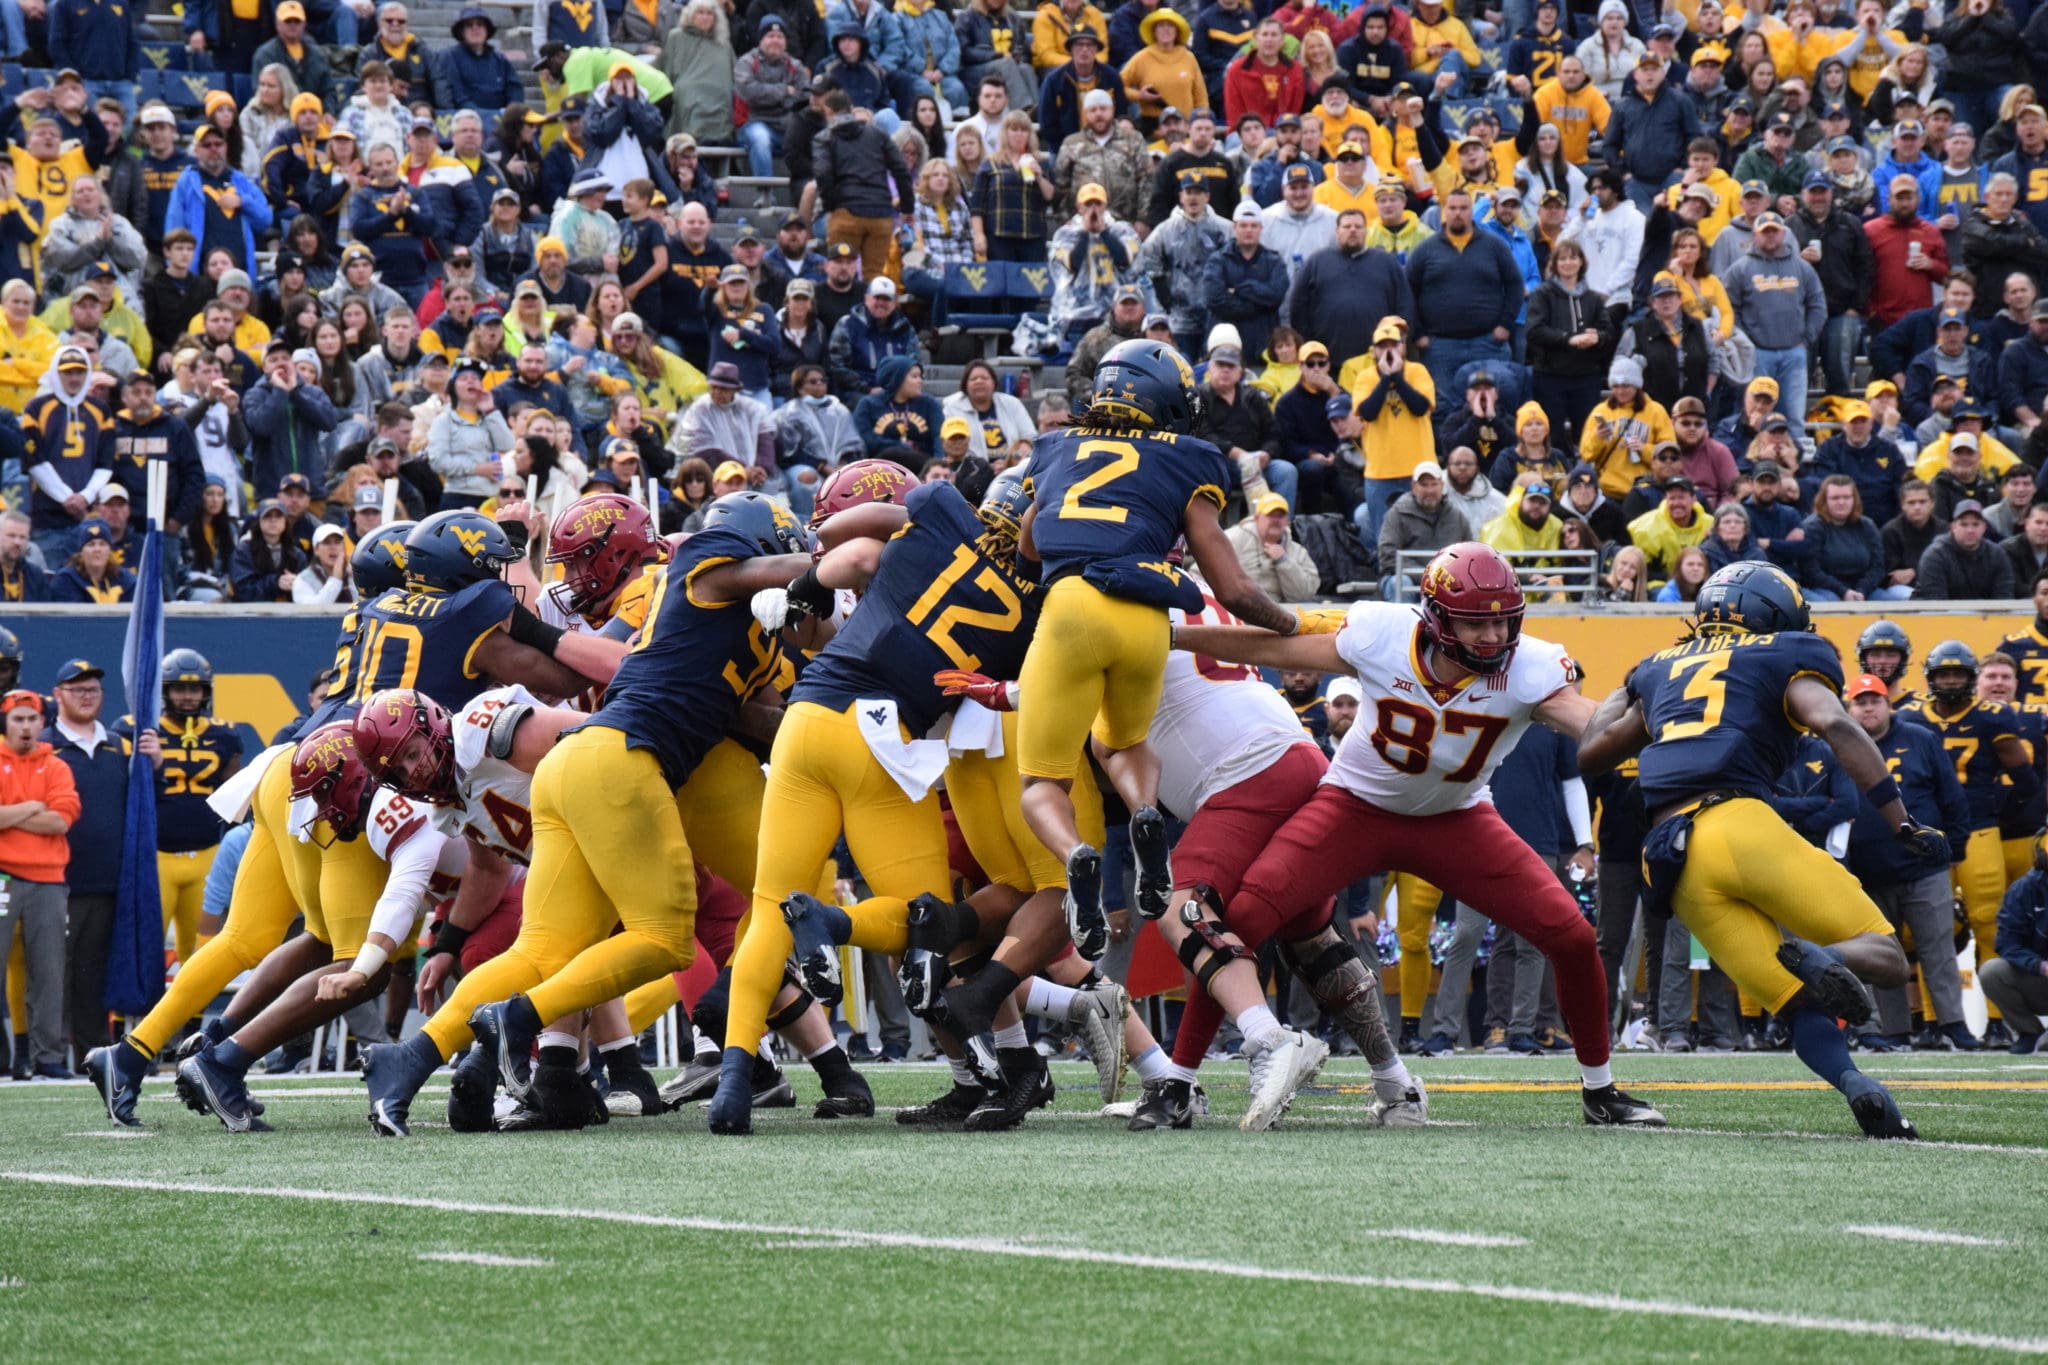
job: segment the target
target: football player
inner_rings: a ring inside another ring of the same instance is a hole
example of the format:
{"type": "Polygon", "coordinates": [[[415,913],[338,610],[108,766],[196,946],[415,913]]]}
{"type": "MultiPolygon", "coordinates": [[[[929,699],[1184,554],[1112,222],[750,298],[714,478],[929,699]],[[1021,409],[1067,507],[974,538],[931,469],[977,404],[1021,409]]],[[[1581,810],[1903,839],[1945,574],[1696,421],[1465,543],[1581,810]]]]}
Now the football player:
{"type": "Polygon", "coordinates": [[[1239,893],[1226,903],[1212,887],[1192,883],[1176,890],[1176,911],[1161,927],[1182,954],[1182,959],[1237,1022],[1250,1054],[1270,1068],[1246,1118],[1250,1127],[1268,1119],[1269,1096],[1290,1094],[1284,1078],[1320,1061],[1304,1046],[1290,1045],[1265,1002],[1247,945],[1371,872],[1410,872],[1535,943],[1554,966],[1558,998],[1581,1065],[1585,1122],[1604,1125],[1662,1125],[1664,1116],[1616,1088],[1611,1075],[1602,968],[1593,931],[1551,869],[1512,833],[1489,802],[1488,778],[1533,720],[1576,735],[1594,708],[1572,685],[1575,667],[1559,646],[1522,635],[1525,601],[1512,566],[1494,549],[1469,541],[1444,549],[1424,569],[1420,611],[1391,603],[1353,606],[1340,634],[1287,638],[1247,627],[1189,626],[1176,631],[1179,646],[1219,660],[1356,675],[1365,696],[1356,725],[1312,798],[1281,827],[1243,877],[1239,893]]]}
{"type": "Polygon", "coordinates": [[[1890,698],[1894,711],[1919,701],[1919,695],[1910,685],[1908,670],[1912,655],[1911,639],[1901,626],[1890,620],[1874,621],[1859,634],[1856,647],[1859,673],[1876,677],[1893,690],[1890,698]]]}
{"type": "Polygon", "coordinates": [[[1908,961],[1887,920],[1845,867],[1788,826],[1768,802],[1802,732],[1825,740],[1870,804],[1913,856],[1938,867],[1949,856],[1944,836],[1913,821],[1876,745],[1842,706],[1842,666],[1832,646],[1812,632],[1808,606],[1793,579],[1772,565],[1744,561],[1719,570],[1701,587],[1688,637],[1642,661],[1587,721],[1580,749],[1580,770],[1594,776],[1639,751],[1639,783],[1649,815],[1644,854],[1646,904],[1668,904],[1739,988],[1786,1022],[1801,1061],[1845,1096],[1860,1127],[1870,1137],[1911,1139],[1918,1135],[1883,1086],[1855,1068],[1838,1017],[1860,1025],[1874,1013],[1864,980],[1889,988],[1905,984],[1908,961]]]}
{"type": "Polygon", "coordinates": [[[1200,594],[1166,556],[1183,537],[1220,603],[1253,625],[1287,635],[1300,628],[1300,617],[1270,601],[1244,574],[1218,520],[1231,480],[1231,465],[1217,448],[1188,434],[1199,418],[1199,392],[1186,360],[1164,343],[1134,338],[1111,349],[1097,366],[1095,399],[1075,426],[1038,437],[1029,464],[1034,500],[1018,531],[1022,556],[1040,561],[1045,605],[1019,680],[1030,702],[1020,714],[1018,767],[1022,776],[1024,816],[1038,839],[1067,866],[1069,931],[1078,950],[1092,961],[1107,949],[1099,849],[1081,840],[1071,793],[1087,742],[1130,809],[1139,909],[1156,918],[1164,909],[1173,885],[1166,822],[1157,808],[1158,762],[1144,744],[1160,694],[1168,644],[1168,608],[1200,611],[1200,594]]]}
{"type": "MultiPolygon", "coordinates": [[[[2009,882],[2000,830],[2000,810],[2007,799],[2029,804],[2042,790],[2024,735],[2027,726],[2021,715],[2004,703],[1977,698],[1978,663],[1975,654],[1959,641],[1946,639],[1929,650],[1924,667],[1928,696],[1906,709],[1906,717],[1933,727],[1952,757],[1970,809],[1971,836],[1951,874],[1974,936],[1979,967],[1996,957],[1995,940],[1997,916],[2009,882]]],[[[1991,1006],[1985,1043],[2003,1045],[2012,1041],[1995,1006],[1991,1006]]]]}
{"type": "MultiPolygon", "coordinates": [[[[241,767],[244,745],[231,726],[213,719],[213,670],[205,657],[189,647],[171,651],[163,658],[157,768],[158,876],[166,931],[174,926],[180,968],[191,961],[197,949],[204,887],[225,827],[205,801],[241,767]]],[[[121,726],[124,734],[133,728],[132,717],[121,726]]]]}
{"type": "MultiPolygon", "coordinates": [[[[1987,655],[1980,662],[1975,691],[1981,701],[2005,704],[2011,713],[2022,743],[2027,745],[2037,785],[2048,777],[2048,700],[2019,701],[2019,663],[2002,649],[1987,655]]],[[[2035,843],[2044,823],[2043,795],[2038,787],[2030,797],[2024,797],[2008,780],[2000,801],[2000,834],[2007,887],[2031,870],[2035,843]]]]}
{"type": "Polygon", "coordinates": [[[304,905],[307,935],[322,943],[328,961],[309,970],[229,1038],[205,1044],[178,1065],[177,1089],[189,1108],[217,1116],[230,1132],[268,1132],[268,1126],[250,1110],[245,1074],[269,1050],[334,1019],[360,1003],[383,995],[393,954],[409,948],[437,871],[458,876],[462,858],[442,866],[447,840],[433,826],[424,807],[376,783],[356,749],[351,724],[339,723],[320,728],[296,746],[288,763],[292,800],[291,836],[322,848],[320,892],[304,905]]]}
{"type": "MultiPolygon", "coordinates": [[[[1016,671],[1036,620],[1035,589],[979,548],[986,528],[972,506],[950,482],[912,486],[907,472],[868,490],[881,499],[845,510],[827,524],[841,542],[793,583],[761,594],[753,608],[764,625],[779,630],[796,614],[829,615],[839,588],[862,588],[861,604],[799,677],[776,738],[762,810],[763,841],[753,885],[753,913],[735,956],[722,1074],[707,1117],[713,1133],[751,1132],[748,1080],[768,1003],[793,947],[812,996],[835,996],[839,944],[900,956],[911,947],[943,958],[984,932],[977,908],[942,901],[951,884],[944,825],[933,789],[955,750],[986,749],[1001,731],[993,716],[963,717],[933,675],[945,669],[1016,671]],[[847,911],[807,895],[842,831],[855,862],[876,895],[847,911]],[[911,903],[930,897],[929,908],[913,920],[911,903]],[[922,738],[947,721],[945,741],[922,738]]],[[[1044,1081],[1044,1065],[1015,1023],[995,1041],[1003,1073],[982,1059],[976,1077],[984,1089],[1036,1097],[1044,1081]]],[[[1023,1115],[992,1097],[982,1123],[1008,1127],[1023,1115]]],[[[1009,1000],[1022,974],[997,989],[987,1014],[1009,1000]]],[[[963,1044],[988,1025],[979,1020],[959,1027],[963,1044]]],[[[1039,942],[1034,972],[1059,945],[1039,942]]],[[[1029,872],[1009,871],[1028,895],[1029,872]]],[[[929,998],[935,979],[913,995],[929,998]]]]}
{"type": "Polygon", "coordinates": [[[2048,572],[2042,572],[2030,585],[2035,618],[2025,629],[2004,637],[1998,650],[2013,661],[2018,674],[2016,695],[2010,699],[2030,703],[2048,703],[2048,572]]]}
{"type": "MultiPolygon", "coordinates": [[[[321,850],[291,834],[290,742],[271,745],[209,799],[214,812],[230,827],[254,814],[253,830],[236,867],[231,916],[170,982],[157,1004],[117,1044],[89,1051],[84,1064],[114,1122],[133,1127],[141,1083],[172,1036],[243,972],[251,972],[228,1009],[186,1040],[181,1055],[228,1036],[267,1006],[289,983],[318,962],[318,941],[303,935],[310,952],[275,953],[302,907],[319,893],[321,850]]],[[[381,594],[404,586],[404,539],[414,524],[397,522],[366,538],[351,558],[352,577],[362,596],[381,594]]],[[[344,614],[337,649],[337,677],[348,672],[357,640],[357,609],[344,614]]]]}
{"type": "MultiPolygon", "coordinates": [[[[757,591],[789,582],[808,565],[809,536],[786,509],[757,494],[742,492],[719,499],[704,529],[671,555],[632,650],[611,679],[598,712],[564,734],[536,767],[532,784],[533,854],[521,930],[513,946],[466,977],[419,1035],[380,1054],[377,1075],[367,1075],[374,1110],[398,1116],[428,1075],[477,1033],[509,1088],[519,1088],[544,1021],[563,1019],[689,965],[694,956],[695,864],[676,794],[732,729],[739,709],[780,664],[781,641],[758,626],[745,605],[757,591]]],[[[575,1049],[544,1047],[530,1083],[531,1103],[547,1115],[574,1112],[584,1096],[574,1073],[575,1049]]]]}

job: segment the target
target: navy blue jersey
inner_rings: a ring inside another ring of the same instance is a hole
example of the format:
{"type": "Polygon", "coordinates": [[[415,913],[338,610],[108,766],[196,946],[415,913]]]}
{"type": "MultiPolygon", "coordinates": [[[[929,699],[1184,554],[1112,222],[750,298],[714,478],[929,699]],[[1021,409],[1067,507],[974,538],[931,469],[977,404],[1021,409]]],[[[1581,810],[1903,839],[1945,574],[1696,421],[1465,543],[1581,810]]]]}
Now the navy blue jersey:
{"type": "Polygon", "coordinates": [[[455,713],[492,683],[475,665],[475,654],[485,637],[508,621],[517,602],[510,587],[499,579],[488,579],[451,592],[427,588],[388,592],[360,608],[361,625],[351,662],[353,676],[352,699],[358,706],[377,692],[395,688],[417,688],[455,713]]]}
{"type": "Polygon", "coordinates": [[[777,676],[782,653],[776,637],[761,630],[746,601],[710,604],[692,592],[693,578],[717,566],[760,556],[756,541],[730,528],[715,527],[690,537],[665,566],[635,643],[606,690],[601,707],[585,725],[623,732],[629,748],[653,750],[670,785],[681,786],[710,749],[726,737],[744,701],[777,676]]]}
{"type": "Polygon", "coordinates": [[[1841,666],[1831,646],[1820,636],[1804,632],[1757,634],[1709,629],[1680,644],[1648,656],[1629,676],[1628,694],[1640,703],[1652,741],[1639,757],[1639,783],[1648,809],[1727,790],[1769,801],[1781,775],[1792,762],[1801,731],[1784,706],[1787,688],[1798,676],[1816,677],[1838,692],[1844,683],[1841,666]]]}
{"type": "Polygon", "coordinates": [[[1199,498],[1222,507],[1233,476],[1230,462],[1212,443],[1172,434],[1147,435],[1073,427],[1041,435],[1035,443],[1029,471],[1036,509],[1031,532],[1046,584],[1077,573],[1108,594],[1156,605],[1200,611],[1200,592],[1164,558],[1183,534],[1186,509],[1199,498]]]}
{"type": "MultiPolygon", "coordinates": [[[[166,716],[158,726],[162,760],[156,771],[158,851],[169,853],[195,852],[218,845],[227,828],[206,801],[236,769],[246,749],[231,724],[201,716],[184,721],[166,716]]],[[[116,732],[125,738],[133,738],[133,716],[123,718],[116,732]]]]}
{"type": "Polygon", "coordinates": [[[859,700],[895,699],[901,721],[919,738],[955,704],[932,680],[939,670],[960,669],[1005,679],[1017,678],[1037,619],[1038,602],[1034,588],[982,552],[977,544],[987,529],[962,495],[949,483],[918,485],[905,501],[910,520],[885,546],[876,574],[843,627],[802,673],[791,698],[841,710],[859,700]]]}
{"type": "MultiPolygon", "coordinates": [[[[2000,804],[2000,827],[2002,839],[2030,838],[2041,831],[2048,814],[2042,789],[2026,799],[2020,798],[2008,776],[2000,804]]],[[[2010,706],[2020,738],[2027,747],[2030,761],[2038,782],[2048,788],[2048,704],[2032,702],[2010,706]]]]}
{"type": "Polygon", "coordinates": [[[1934,731],[1952,760],[1970,810],[1971,829],[1976,830],[1997,826],[2005,789],[2004,768],[1997,751],[1999,740],[2023,738],[2023,728],[2018,710],[2003,703],[1973,699],[1957,715],[1943,717],[1929,699],[1914,704],[1907,715],[1934,731]]]}
{"type": "Polygon", "coordinates": [[[322,725],[352,718],[359,708],[355,696],[358,680],[355,670],[362,630],[361,607],[360,603],[345,611],[337,636],[334,661],[330,669],[331,676],[327,691],[310,714],[299,718],[279,731],[273,742],[296,742],[322,725]]]}
{"type": "MultiPolygon", "coordinates": [[[[1875,742],[1908,812],[1916,821],[1942,829],[1953,850],[1959,851],[1969,838],[1967,804],[1939,738],[1926,726],[1895,723],[1875,742]]],[[[1946,865],[1925,865],[1911,855],[1869,801],[1858,802],[1847,855],[1850,870],[1870,885],[1887,886],[1919,879],[1946,870],[1946,865]]]]}
{"type": "Polygon", "coordinates": [[[2017,676],[2016,700],[2022,703],[2048,702],[2048,637],[2043,637],[2038,620],[2026,629],[2004,638],[1999,645],[1999,651],[2014,659],[2017,676]]]}

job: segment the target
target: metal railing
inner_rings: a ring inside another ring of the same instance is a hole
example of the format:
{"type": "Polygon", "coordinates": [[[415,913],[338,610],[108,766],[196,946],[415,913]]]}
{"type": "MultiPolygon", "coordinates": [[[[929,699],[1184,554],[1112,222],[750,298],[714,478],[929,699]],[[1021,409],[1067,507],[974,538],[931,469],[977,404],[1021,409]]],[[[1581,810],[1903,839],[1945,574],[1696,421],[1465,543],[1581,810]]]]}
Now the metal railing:
{"type": "MultiPolygon", "coordinates": [[[[1590,550],[1546,550],[1542,551],[1502,551],[1513,566],[1531,603],[1585,603],[1597,601],[1600,585],[1599,552],[1590,550]]],[[[1419,585],[1424,569],[1438,552],[1433,550],[1402,550],[1397,553],[1396,569],[1400,601],[1413,602],[1419,599],[1419,585]]]]}

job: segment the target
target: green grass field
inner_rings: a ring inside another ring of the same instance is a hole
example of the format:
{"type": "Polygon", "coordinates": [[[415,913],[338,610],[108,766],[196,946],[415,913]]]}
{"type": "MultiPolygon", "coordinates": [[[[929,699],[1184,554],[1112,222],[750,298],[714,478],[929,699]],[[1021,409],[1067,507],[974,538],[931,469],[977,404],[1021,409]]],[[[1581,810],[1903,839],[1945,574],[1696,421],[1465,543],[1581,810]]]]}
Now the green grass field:
{"type": "MultiPolygon", "coordinates": [[[[1244,1067],[1213,1063],[1203,1072],[1218,1113],[1191,1133],[1136,1135],[1097,1115],[1092,1069],[1059,1063],[1060,1100],[1009,1135],[910,1132],[890,1121],[820,1124],[804,1109],[759,1115],[752,1140],[710,1139],[700,1109],[573,1134],[461,1137],[426,1123],[405,1143],[370,1139],[359,1083],[334,1077],[258,1084],[278,1133],[236,1138],[179,1106],[166,1079],[145,1091],[143,1130],[114,1135],[85,1086],[0,1085],[0,1355],[19,1361],[510,1359],[1196,1360],[1419,1358],[1462,1360],[1934,1360],[2048,1352],[2048,1058],[1872,1058],[1929,1141],[1914,1146],[1857,1140],[1845,1105],[1784,1056],[1618,1058],[1619,1079],[1668,1113],[1667,1132],[1591,1131],[1580,1124],[1570,1062],[1459,1057],[1416,1066],[1434,1088],[1429,1129],[1364,1129],[1361,1064],[1335,1062],[1276,1132],[1243,1135],[1244,1067]]],[[[869,1067],[880,1105],[915,1104],[946,1084],[934,1067],[869,1067]]],[[[445,1076],[415,1105],[415,1119],[438,1119],[445,1076]]]]}

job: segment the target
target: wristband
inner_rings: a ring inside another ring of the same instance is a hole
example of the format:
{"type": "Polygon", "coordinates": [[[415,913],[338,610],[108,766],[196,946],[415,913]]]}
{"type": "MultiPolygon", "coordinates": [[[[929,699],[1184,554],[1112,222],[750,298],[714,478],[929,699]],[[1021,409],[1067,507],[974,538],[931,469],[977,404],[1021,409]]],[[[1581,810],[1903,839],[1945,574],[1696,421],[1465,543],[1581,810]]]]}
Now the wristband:
{"type": "Polygon", "coordinates": [[[386,964],[389,958],[388,951],[373,942],[366,941],[361,947],[349,970],[360,974],[367,979],[372,976],[386,964]]]}
{"type": "Polygon", "coordinates": [[[471,934],[471,930],[455,925],[452,921],[444,920],[437,925],[426,954],[427,958],[443,954],[454,956],[459,960],[462,948],[471,934]]]}
{"type": "Polygon", "coordinates": [[[788,585],[787,591],[790,604],[805,614],[822,619],[831,616],[836,604],[836,593],[819,581],[816,563],[788,585]]]}
{"type": "Polygon", "coordinates": [[[529,531],[525,523],[518,521],[506,521],[497,523],[515,551],[524,557],[529,543],[529,531]]]}
{"type": "Polygon", "coordinates": [[[549,625],[521,602],[514,607],[508,633],[513,641],[536,649],[553,659],[560,642],[566,633],[563,629],[549,625]]]}
{"type": "Polygon", "coordinates": [[[1894,778],[1887,772],[1880,780],[1864,790],[1862,794],[1873,808],[1880,809],[1893,801],[1901,800],[1900,790],[1894,778]]]}

